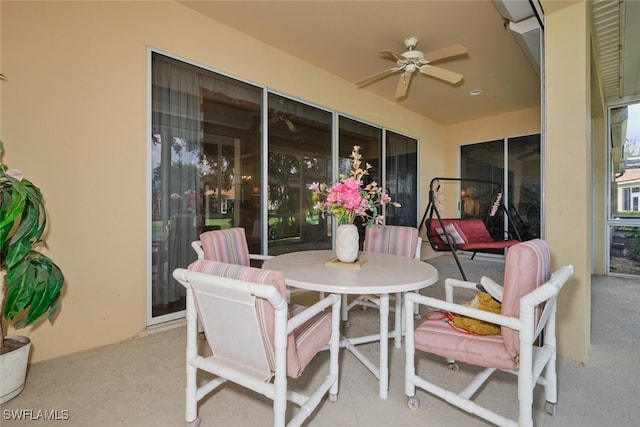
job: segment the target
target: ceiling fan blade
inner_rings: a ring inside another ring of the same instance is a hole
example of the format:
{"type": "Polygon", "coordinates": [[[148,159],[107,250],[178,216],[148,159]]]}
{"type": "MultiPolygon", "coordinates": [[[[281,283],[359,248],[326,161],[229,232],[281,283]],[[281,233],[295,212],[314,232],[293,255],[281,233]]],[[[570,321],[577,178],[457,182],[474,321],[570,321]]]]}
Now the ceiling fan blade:
{"type": "Polygon", "coordinates": [[[433,62],[450,57],[459,55],[467,53],[467,49],[463,46],[459,44],[454,45],[434,51],[424,55],[424,61],[429,62],[427,63],[433,62]]]}
{"type": "Polygon", "coordinates": [[[396,91],[395,96],[397,98],[401,98],[405,96],[406,96],[413,73],[411,72],[404,72],[400,77],[396,91]]]}
{"type": "Polygon", "coordinates": [[[299,132],[291,120],[286,119],[282,120],[284,121],[290,132],[296,133],[299,132]]]}
{"type": "Polygon", "coordinates": [[[399,53],[396,52],[391,50],[382,50],[384,51],[379,51],[380,54],[383,54],[387,56],[391,59],[396,60],[406,60],[406,58],[399,53]]]}
{"type": "Polygon", "coordinates": [[[356,85],[361,87],[369,84],[375,81],[388,76],[397,72],[401,70],[401,68],[395,67],[377,73],[367,77],[355,83],[356,85]]]}
{"type": "Polygon", "coordinates": [[[461,74],[450,71],[439,67],[433,66],[427,64],[419,67],[420,72],[427,75],[446,81],[452,84],[456,84],[460,82],[463,78],[461,74]]]}

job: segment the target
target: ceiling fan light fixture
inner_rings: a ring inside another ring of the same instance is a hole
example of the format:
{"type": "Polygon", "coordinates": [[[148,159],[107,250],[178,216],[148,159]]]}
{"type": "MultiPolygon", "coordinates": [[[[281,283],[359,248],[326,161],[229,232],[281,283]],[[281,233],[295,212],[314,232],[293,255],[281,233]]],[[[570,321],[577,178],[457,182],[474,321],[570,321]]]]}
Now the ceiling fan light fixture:
{"type": "Polygon", "coordinates": [[[398,53],[391,50],[378,51],[387,59],[396,61],[396,66],[386,70],[376,73],[357,82],[356,85],[362,87],[380,79],[402,71],[396,91],[396,98],[401,98],[407,95],[410,78],[418,71],[422,74],[439,79],[454,85],[458,84],[463,79],[463,75],[432,65],[431,63],[467,53],[466,48],[459,44],[436,50],[426,54],[423,52],[415,49],[418,42],[417,36],[405,39],[405,45],[408,50],[402,53],[398,53]]]}
{"type": "Polygon", "coordinates": [[[477,96],[481,94],[482,92],[482,90],[480,89],[473,89],[475,90],[471,90],[469,93],[470,96],[477,96]]]}

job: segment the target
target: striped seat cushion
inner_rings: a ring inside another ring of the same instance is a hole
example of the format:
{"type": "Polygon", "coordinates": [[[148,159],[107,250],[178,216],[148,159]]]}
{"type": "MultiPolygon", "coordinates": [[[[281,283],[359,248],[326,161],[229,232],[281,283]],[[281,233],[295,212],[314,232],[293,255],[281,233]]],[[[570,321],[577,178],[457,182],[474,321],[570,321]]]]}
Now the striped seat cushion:
{"type": "Polygon", "coordinates": [[[413,258],[415,257],[419,235],[418,228],[402,226],[380,225],[367,226],[365,232],[365,238],[363,246],[363,251],[393,254],[413,258]]]}
{"type": "Polygon", "coordinates": [[[205,259],[240,265],[249,266],[250,262],[249,251],[244,228],[238,227],[228,229],[207,231],[200,235],[200,240],[204,254],[205,259]]]}
{"type": "Polygon", "coordinates": [[[454,329],[445,320],[426,320],[415,331],[414,336],[415,348],[436,355],[479,366],[501,369],[517,369],[517,363],[507,350],[502,335],[469,335],[454,329]]]}
{"type": "MultiPolygon", "coordinates": [[[[287,342],[287,375],[293,378],[299,377],[313,357],[329,342],[331,334],[331,313],[319,313],[289,334],[287,342]]],[[[266,284],[275,286],[286,301],[286,287],[283,273],[279,271],[268,270],[233,264],[219,262],[204,259],[196,261],[189,266],[190,270],[253,283],[266,284]]],[[[263,343],[271,371],[275,372],[274,310],[269,302],[261,299],[256,299],[256,313],[260,321],[263,343]]],[[[293,305],[289,307],[289,318],[307,307],[293,305]]]]}

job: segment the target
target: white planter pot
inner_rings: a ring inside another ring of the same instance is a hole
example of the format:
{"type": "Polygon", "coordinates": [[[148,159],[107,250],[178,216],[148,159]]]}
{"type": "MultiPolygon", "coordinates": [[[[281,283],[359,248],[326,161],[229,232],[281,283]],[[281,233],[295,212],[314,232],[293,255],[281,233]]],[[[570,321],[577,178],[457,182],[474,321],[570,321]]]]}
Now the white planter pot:
{"type": "Polygon", "coordinates": [[[358,258],[359,248],[359,236],[357,226],[352,224],[342,224],[337,227],[336,242],[336,248],[335,246],[336,255],[339,261],[347,263],[354,262],[358,258]]]}
{"type": "Polygon", "coordinates": [[[31,344],[29,338],[22,336],[6,336],[5,341],[9,339],[21,342],[25,345],[1,355],[0,356],[0,404],[7,402],[17,395],[23,390],[25,382],[29,353],[31,344]]]}

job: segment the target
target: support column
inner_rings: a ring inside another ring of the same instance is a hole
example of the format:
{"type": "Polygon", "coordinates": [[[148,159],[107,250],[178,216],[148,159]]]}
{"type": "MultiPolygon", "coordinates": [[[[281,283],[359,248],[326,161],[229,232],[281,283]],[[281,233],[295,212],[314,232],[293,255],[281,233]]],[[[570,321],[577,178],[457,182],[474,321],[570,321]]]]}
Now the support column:
{"type": "Polygon", "coordinates": [[[563,8],[549,12],[545,9],[545,121],[544,190],[545,216],[544,235],[552,250],[552,268],[555,269],[564,264],[572,264],[575,268],[575,274],[567,283],[559,297],[557,325],[558,339],[558,355],[577,361],[586,361],[590,343],[592,223],[592,154],[591,131],[590,45],[589,2],[581,1],[563,8]]]}

